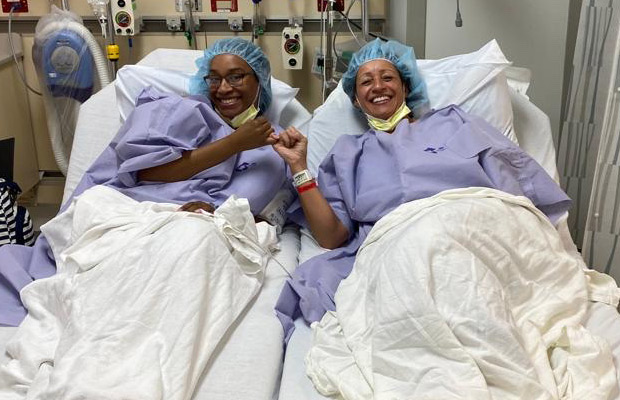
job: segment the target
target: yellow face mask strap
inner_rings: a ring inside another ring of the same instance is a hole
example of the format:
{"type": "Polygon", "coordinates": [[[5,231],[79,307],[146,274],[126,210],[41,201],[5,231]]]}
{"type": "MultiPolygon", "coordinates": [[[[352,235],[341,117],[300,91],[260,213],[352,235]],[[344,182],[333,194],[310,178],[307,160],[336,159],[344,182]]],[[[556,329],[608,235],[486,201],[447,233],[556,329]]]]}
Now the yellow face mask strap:
{"type": "Polygon", "coordinates": [[[254,105],[258,101],[260,92],[260,87],[259,87],[256,94],[255,98],[250,106],[245,110],[241,113],[234,117],[230,122],[231,126],[234,128],[238,128],[246,122],[255,119],[261,110],[254,105]]]}

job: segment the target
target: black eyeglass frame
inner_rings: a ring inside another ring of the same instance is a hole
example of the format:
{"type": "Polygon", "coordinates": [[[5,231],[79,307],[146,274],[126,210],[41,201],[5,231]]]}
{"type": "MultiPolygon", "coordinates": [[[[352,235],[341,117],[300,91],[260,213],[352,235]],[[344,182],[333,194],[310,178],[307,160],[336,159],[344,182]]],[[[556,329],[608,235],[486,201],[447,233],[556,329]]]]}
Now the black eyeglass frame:
{"type": "Polygon", "coordinates": [[[245,76],[250,75],[254,75],[254,72],[242,72],[238,73],[231,73],[224,77],[211,77],[207,75],[203,79],[209,88],[214,89],[219,87],[225,79],[229,86],[234,87],[239,87],[243,85],[244,80],[245,76]],[[235,77],[239,75],[239,79],[233,78],[230,77],[235,77]]]}

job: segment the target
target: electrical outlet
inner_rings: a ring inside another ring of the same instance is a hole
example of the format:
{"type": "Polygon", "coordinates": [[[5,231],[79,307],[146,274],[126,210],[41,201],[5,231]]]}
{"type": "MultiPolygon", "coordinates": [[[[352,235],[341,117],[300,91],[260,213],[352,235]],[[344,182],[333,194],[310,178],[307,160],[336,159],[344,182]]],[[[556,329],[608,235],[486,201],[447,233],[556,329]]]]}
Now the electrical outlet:
{"type": "Polygon", "coordinates": [[[168,31],[180,31],[182,30],[181,17],[179,16],[167,16],[166,19],[166,24],[168,31]]]}
{"type": "Polygon", "coordinates": [[[243,22],[241,17],[228,17],[228,24],[231,31],[243,31],[243,22]]]}
{"type": "Polygon", "coordinates": [[[28,12],[28,0],[2,0],[2,13],[10,13],[12,8],[14,13],[23,13],[28,12]]]}

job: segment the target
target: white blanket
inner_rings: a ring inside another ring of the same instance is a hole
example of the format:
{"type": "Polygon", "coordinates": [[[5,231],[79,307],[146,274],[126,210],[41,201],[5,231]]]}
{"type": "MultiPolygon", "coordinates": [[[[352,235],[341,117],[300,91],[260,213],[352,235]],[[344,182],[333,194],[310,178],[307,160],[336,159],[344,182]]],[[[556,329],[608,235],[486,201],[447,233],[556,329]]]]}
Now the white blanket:
{"type": "Polygon", "coordinates": [[[554,226],[529,200],[489,189],[470,188],[444,192],[431,198],[402,205],[377,223],[360,249],[353,272],[340,286],[336,294],[336,312],[330,312],[318,323],[313,324],[313,346],[306,359],[307,372],[320,393],[347,399],[530,399],[607,399],[615,384],[615,370],[608,345],[581,326],[589,298],[618,303],[618,290],[612,278],[586,269],[581,259],[565,252],[554,226]]]}
{"type": "Polygon", "coordinates": [[[57,263],[58,273],[53,277],[36,281],[22,290],[21,297],[30,312],[6,350],[12,360],[0,370],[0,396],[3,400],[20,399],[141,399],[189,399],[212,352],[226,331],[260,290],[269,253],[262,250],[276,244],[275,229],[265,224],[255,224],[246,200],[231,198],[212,215],[175,211],[179,205],[137,202],[107,187],[94,187],[75,200],[68,210],[45,225],[42,230],[51,244],[57,263]]]}

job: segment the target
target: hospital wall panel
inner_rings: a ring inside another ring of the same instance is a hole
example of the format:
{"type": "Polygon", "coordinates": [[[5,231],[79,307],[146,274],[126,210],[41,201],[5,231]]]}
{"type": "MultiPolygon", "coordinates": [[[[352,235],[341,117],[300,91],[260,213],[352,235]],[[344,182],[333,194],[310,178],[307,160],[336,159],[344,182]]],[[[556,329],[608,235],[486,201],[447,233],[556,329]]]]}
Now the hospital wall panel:
{"type": "Polygon", "coordinates": [[[550,117],[554,140],[559,134],[564,80],[567,31],[570,2],[566,0],[492,0],[471,0],[459,2],[463,24],[461,28],[455,27],[456,5],[455,0],[434,0],[427,2],[426,35],[426,57],[434,59],[476,50],[490,40],[495,38],[509,60],[517,66],[529,68],[532,72],[531,86],[528,93],[532,101],[550,117]]]}
{"type": "MultiPolygon", "coordinates": [[[[15,138],[14,167],[13,180],[18,183],[24,192],[33,187],[38,182],[38,167],[36,163],[36,151],[28,109],[28,100],[25,88],[22,84],[17,68],[11,58],[6,34],[0,34],[0,80],[1,84],[0,105],[0,139],[15,138]]],[[[14,34],[14,39],[17,53],[21,55],[21,47],[18,36],[14,34]]],[[[19,64],[23,66],[22,60],[19,64]]]]}
{"type": "MultiPolygon", "coordinates": [[[[260,13],[270,18],[287,18],[291,16],[301,16],[309,18],[318,18],[320,14],[317,9],[317,0],[265,0],[260,3],[260,13]]],[[[176,11],[174,0],[137,0],[137,7],[140,13],[145,16],[160,16],[176,14],[183,14],[176,11]]],[[[49,0],[29,0],[29,12],[22,16],[40,16],[49,12],[49,0]]],[[[69,6],[71,11],[79,15],[88,17],[92,16],[92,9],[86,0],[69,0],[69,6]]],[[[381,16],[385,14],[386,0],[369,0],[369,14],[381,16]]],[[[238,0],[239,10],[231,15],[238,15],[250,17],[253,15],[253,4],[251,0],[238,0]]],[[[202,0],[203,6],[203,12],[194,14],[200,16],[210,16],[220,18],[227,15],[222,13],[214,13],[210,11],[210,0],[202,0]]],[[[360,14],[359,0],[351,10],[350,16],[358,18],[360,14]]],[[[52,3],[60,7],[61,1],[57,0],[52,3]]],[[[349,5],[351,0],[345,0],[345,6],[349,5]]],[[[0,15],[5,15],[0,10],[0,15]]]]}

